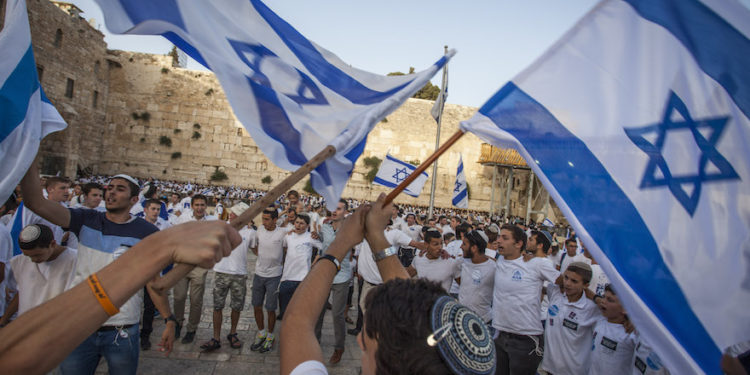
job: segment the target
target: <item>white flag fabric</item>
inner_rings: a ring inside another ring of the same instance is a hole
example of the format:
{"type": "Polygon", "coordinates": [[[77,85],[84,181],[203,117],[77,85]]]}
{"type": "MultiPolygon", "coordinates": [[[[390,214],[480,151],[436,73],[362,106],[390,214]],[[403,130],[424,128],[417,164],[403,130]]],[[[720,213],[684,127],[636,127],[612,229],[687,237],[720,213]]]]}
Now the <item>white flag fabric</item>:
{"type": "Polygon", "coordinates": [[[553,227],[555,225],[549,218],[545,218],[542,223],[543,226],[553,227]]]}
{"type": "Polygon", "coordinates": [[[724,348],[750,340],[750,120],[750,12],[736,1],[654,0],[602,1],[532,65],[499,90],[462,128],[496,146],[516,148],[526,159],[611,280],[639,334],[647,339],[673,374],[720,373],[719,363],[724,348]]]}
{"type": "MultiPolygon", "coordinates": [[[[400,160],[393,157],[389,153],[381,164],[373,183],[392,188],[396,187],[410,175],[415,171],[417,167],[413,165],[400,160]]],[[[426,172],[422,172],[421,175],[411,182],[403,192],[414,197],[418,197],[422,190],[429,176],[426,172]]]]}
{"type": "Polygon", "coordinates": [[[0,161],[0,201],[5,202],[26,172],[36,156],[41,139],[48,134],[65,128],[66,124],[44,93],[39,83],[31,41],[31,39],[25,0],[9,0],[6,4],[5,14],[0,14],[4,19],[4,26],[0,33],[0,50],[2,54],[0,61],[0,161]]]}
{"type": "Polygon", "coordinates": [[[453,206],[464,209],[468,208],[468,186],[466,180],[462,158],[460,155],[459,163],[457,169],[456,180],[454,186],[452,202],[453,206]]]}
{"type": "Polygon", "coordinates": [[[240,0],[204,1],[182,0],[155,2],[132,0],[97,0],[104,12],[107,27],[114,33],[150,35],[163,35],[197,61],[213,71],[221,84],[236,115],[263,152],[275,165],[287,170],[295,170],[329,145],[336,147],[336,154],[311,173],[312,187],[325,198],[329,209],[334,209],[357,160],[364,148],[367,134],[380,120],[393,111],[423,86],[453,55],[453,50],[423,72],[402,76],[382,76],[353,68],[328,51],[308,40],[259,0],[240,0]]]}
{"type": "Polygon", "coordinates": [[[441,88],[441,90],[430,112],[435,121],[438,121],[443,111],[445,103],[447,99],[448,91],[448,63],[443,68],[443,73],[444,89],[441,88]]]}

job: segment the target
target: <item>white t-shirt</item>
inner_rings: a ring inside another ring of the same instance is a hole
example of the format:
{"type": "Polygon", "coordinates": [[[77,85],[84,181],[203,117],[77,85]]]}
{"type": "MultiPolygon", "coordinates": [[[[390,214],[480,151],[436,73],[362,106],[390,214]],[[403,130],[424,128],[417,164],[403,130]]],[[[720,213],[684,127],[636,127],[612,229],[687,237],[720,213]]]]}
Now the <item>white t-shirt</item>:
{"type": "Polygon", "coordinates": [[[488,322],[492,319],[492,304],[494,284],[494,277],[496,264],[494,260],[488,258],[485,262],[477,264],[473,263],[471,259],[463,259],[463,263],[461,269],[461,282],[458,294],[458,299],[460,303],[470,308],[481,317],[483,321],[488,322]]]}
{"type": "Polygon", "coordinates": [[[234,248],[229,256],[225,257],[212,268],[216,272],[235,275],[247,275],[247,257],[249,249],[257,246],[257,234],[255,230],[248,227],[244,227],[239,232],[242,239],[241,244],[234,248]]]}
{"type": "Polygon", "coordinates": [[[217,220],[217,217],[212,215],[205,214],[201,219],[197,219],[193,216],[193,212],[191,211],[188,213],[186,213],[180,216],[177,221],[177,224],[180,224],[192,221],[208,221],[217,220]]]}
{"type": "Polygon", "coordinates": [[[590,264],[590,260],[581,253],[571,257],[566,252],[565,254],[562,258],[561,262],[560,273],[564,273],[567,268],[571,263],[576,262],[583,262],[589,264],[590,264]]]}
{"type": "Polygon", "coordinates": [[[310,270],[313,248],[321,249],[322,245],[321,241],[313,239],[310,232],[306,232],[299,234],[292,232],[283,238],[283,246],[286,250],[286,252],[281,281],[289,280],[290,281],[302,281],[310,270]]]}
{"type": "Polygon", "coordinates": [[[589,366],[590,348],[593,336],[593,327],[601,317],[601,313],[595,303],[582,295],[580,299],[575,302],[569,302],[568,297],[563,293],[558,285],[550,284],[547,289],[547,295],[549,299],[549,309],[544,338],[545,342],[545,350],[541,368],[550,373],[563,375],[568,374],[573,375],[584,374],[589,366]]]}
{"type": "MultiPolygon", "coordinates": [[[[452,256],[457,259],[463,259],[463,250],[459,247],[463,244],[461,240],[453,240],[449,244],[445,246],[445,250],[452,256]]],[[[454,294],[459,294],[459,284],[454,280],[451,284],[450,288],[449,293],[454,294]]]]}
{"type": "Polygon", "coordinates": [[[284,255],[283,250],[283,240],[287,233],[285,229],[278,226],[272,231],[267,230],[261,225],[258,229],[257,233],[258,241],[257,247],[258,251],[258,256],[255,268],[255,274],[262,277],[276,277],[281,276],[283,267],[282,263],[284,255]]]}
{"type": "Polygon", "coordinates": [[[633,335],[626,333],[623,325],[609,322],[603,317],[597,321],[594,330],[593,341],[590,364],[588,375],[608,374],[617,375],[628,375],[632,374],[631,368],[635,351],[635,339],[633,335]]]}
{"type": "Polygon", "coordinates": [[[398,229],[403,231],[407,226],[405,221],[402,217],[398,216],[394,219],[392,217],[392,228],[398,229]]]}
{"type": "Polygon", "coordinates": [[[64,292],[70,285],[74,276],[77,258],[77,251],[67,247],[57,258],[51,261],[40,263],[35,263],[27,256],[20,254],[10,260],[11,269],[9,281],[13,289],[18,290],[19,295],[18,316],[29,310],[51,299],[64,292]]]}
{"type": "Polygon", "coordinates": [[[455,231],[451,228],[452,227],[448,224],[441,226],[442,234],[444,235],[450,233],[456,234],[455,233],[455,231]]]}
{"type": "Polygon", "coordinates": [[[192,198],[190,197],[184,197],[179,203],[179,208],[175,207],[175,210],[180,210],[183,214],[191,210],[191,202],[192,198]]]}
{"type": "Polygon", "coordinates": [[[496,262],[495,285],[493,296],[493,327],[501,331],[523,335],[539,335],[543,333],[543,329],[539,316],[542,286],[544,281],[554,282],[560,274],[547,259],[533,258],[527,262],[521,257],[511,260],[506,260],[501,255],[496,262]]]}
{"type": "MultiPolygon", "coordinates": [[[[401,230],[409,236],[412,241],[419,242],[420,240],[420,236],[422,232],[422,226],[417,224],[411,225],[413,226],[404,225],[404,230],[401,230]]],[[[408,246],[407,246],[405,247],[412,248],[408,246]]]]}
{"type": "Polygon", "coordinates": [[[548,259],[552,262],[555,267],[559,267],[560,265],[561,260],[562,256],[565,252],[565,250],[559,250],[556,254],[552,254],[551,252],[547,255],[547,259],[548,259]]]}
{"type": "Polygon", "coordinates": [[[592,278],[589,284],[588,289],[592,291],[595,295],[604,296],[605,286],[611,282],[609,280],[599,264],[591,264],[592,274],[592,278]]]}
{"type": "Polygon", "coordinates": [[[669,371],[665,368],[663,363],[659,356],[655,353],[650,345],[645,341],[643,337],[636,332],[633,333],[636,345],[633,358],[632,375],[668,375],[669,371]]]}
{"type": "Polygon", "coordinates": [[[413,265],[417,272],[418,277],[437,282],[447,291],[449,291],[452,281],[461,276],[461,267],[462,259],[449,258],[443,259],[439,255],[437,259],[428,259],[426,255],[414,257],[413,265]]]}
{"type": "Polygon", "coordinates": [[[291,371],[289,375],[328,375],[327,369],[324,364],[318,361],[313,360],[309,360],[300,364],[291,371]]]}
{"type": "MultiPolygon", "coordinates": [[[[372,251],[366,240],[365,240],[356,247],[359,254],[358,273],[367,282],[376,285],[384,283],[372,255],[372,251]]],[[[384,233],[386,238],[390,245],[396,247],[396,248],[406,246],[411,242],[410,237],[400,230],[387,228],[384,233]]]]}

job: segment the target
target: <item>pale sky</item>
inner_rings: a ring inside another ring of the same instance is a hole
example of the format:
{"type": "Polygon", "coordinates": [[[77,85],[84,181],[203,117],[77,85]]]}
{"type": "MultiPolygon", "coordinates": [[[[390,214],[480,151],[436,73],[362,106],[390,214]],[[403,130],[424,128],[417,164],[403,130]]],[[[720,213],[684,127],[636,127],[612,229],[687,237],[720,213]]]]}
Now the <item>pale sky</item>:
{"type": "MultiPolygon", "coordinates": [[[[342,60],[357,68],[381,74],[397,71],[407,72],[411,65],[418,71],[426,68],[442,56],[444,44],[458,51],[449,65],[449,103],[479,107],[502,86],[538,57],[595,4],[596,0],[489,0],[473,1],[425,0],[338,1],[268,0],[267,5],[309,39],[339,56],[342,60]]],[[[100,8],[93,0],[74,0],[86,19],[93,18],[103,33],[110,49],[166,54],[171,48],[171,43],[160,36],[129,36],[111,35],[106,28],[100,8]]],[[[191,60],[187,68],[202,69],[200,65],[191,60]]],[[[441,72],[432,79],[433,84],[440,85],[441,72]]]]}

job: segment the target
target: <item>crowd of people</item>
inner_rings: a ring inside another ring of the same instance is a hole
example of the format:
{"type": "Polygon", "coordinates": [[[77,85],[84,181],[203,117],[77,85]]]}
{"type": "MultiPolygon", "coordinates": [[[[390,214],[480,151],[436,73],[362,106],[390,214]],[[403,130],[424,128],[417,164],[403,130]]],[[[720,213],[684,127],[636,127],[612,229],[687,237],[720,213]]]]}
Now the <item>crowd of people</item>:
{"type": "MultiPolygon", "coordinates": [[[[208,353],[226,344],[235,349],[245,345],[236,328],[249,292],[256,326],[249,348],[262,354],[275,348],[278,320],[282,320],[281,339],[282,373],[324,373],[319,344],[324,316],[332,314],[335,342],[328,364],[334,365],[341,360],[348,334],[356,336],[363,353],[363,372],[402,373],[595,374],[666,374],[668,369],[630,320],[603,270],[574,234],[562,239],[552,233],[568,232],[486,213],[439,209],[429,218],[424,207],[382,204],[342,198],[330,213],[320,197],[291,190],[263,209],[258,225],[252,222],[234,232],[225,224],[238,218],[266,192],[232,187],[212,187],[154,180],[141,181],[127,175],[97,176],[73,182],[61,177],[40,178],[33,165],[22,181],[15,197],[6,203],[0,234],[2,290],[0,326],[15,327],[38,316],[34,308],[64,293],[84,298],[79,285],[89,285],[107,316],[99,316],[101,325],[70,339],[71,350],[50,356],[64,374],[93,373],[103,356],[112,372],[136,373],[140,349],[150,350],[153,321],[157,311],[166,323],[158,345],[168,354],[176,338],[187,344],[194,341],[203,310],[204,291],[213,296],[213,337],[199,346],[208,353]],[[205,249],[214,260],[184,261],[194,256],[172,245],[172,253],[148,261],[135,259],[131,254],[143,252],[151,237],[190,248],[178,234],[210,227],[192,222],[213,222],[214,237],[224,239],[205,249]],[[171,289],[172,302],[152,284],[176,262],[205,265],[193,269],[171,289]],[[117,263],[148,262],[140,278],[119,275],[117,263]],[[231,327],[224,338],[220,329],[228,295],[231,327]],[[206,291],[206,275],[214,271],[214,289],[206,291]],[[256,257],[254,271],[247,268],[250,252],[256,257]],[[347,315],[352,305],[357,307],[356,322],[347,315]],[[285,341],[296,342],[293,349],[285,341]]],[[[42,308],[75,308],[65,303],[48,303],[42,308]]]]}

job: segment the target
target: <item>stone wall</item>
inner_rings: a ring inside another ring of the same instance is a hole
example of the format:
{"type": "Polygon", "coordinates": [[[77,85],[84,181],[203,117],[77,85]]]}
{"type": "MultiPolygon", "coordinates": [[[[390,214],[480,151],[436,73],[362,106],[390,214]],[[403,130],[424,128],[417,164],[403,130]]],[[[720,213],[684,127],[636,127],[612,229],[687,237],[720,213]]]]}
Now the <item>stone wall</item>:
{"type": "MultiPolygon", "coordinates": [[[[221,87],[212,73],[173,67],[172,57],[132,52],[107,50],[101,33],[71,11],[66,12],[45,0],[29,0],[29,14],[37,62],[42,69],[42,83],[47,94],[68,122],[69,129],[44,139],[40,153],[48,172],[54,172],[53,163],[63,158],[65,175],[74,175],[77,167],[91,172],[104,174],[125,173],[141,177],[151,177],[206,183],[218,168],[230,177],[224,184],[266,189],[283,180],[290,172],[277,168],[261,152],[251,137],[234,116],[221,87]],[[73,98],[66,97],[67,79],[75,80],[73,98]],[[274,181],[270,185],[260,182],[267,175],[274,181]],[[62,32],[62,42],[56,44],[55,37],[62,32]],[[94,91],[98,97],[94,106],[94,91]]],[[[376,126],[369,136],[366,147],[342,195],[359,199],[375,199],[379,193],[391,190],[367,183],[365,176],[369,169],[362,163],[365,157],[375,156],[383,160],[387,152],[401,160],[423,162],[435,149],[436,125],[429,112],[434,102],[410,98],[405,104],[376,126]]],[[[498,167],[495,200],[491,203],[493,167],[478,164],[481,141],[472,134],[466,134],[438,160],[435,206],[450,207],[458,160],[462,155],[470,193],[469,208],[486,211],[493,207],[498,213],[505,204],[509,169],[498,167]]],[[[529,169],[515,169],[511,183],[510,214],[525,216],[529,169]]],[[[470,118],[477,110],[472,107],[447,104],[443,115],[440,144],[457,131],[459,122],[470,118]]],[[[431,177],[418,199],[402,194],[395,201],[400,203],[428,205],[431,177]]],[[[305,183],[304,179],[294,187],[301,190],[305,183]]],[[[432,175],[432,166],[426,171],[432,175]]]]}

